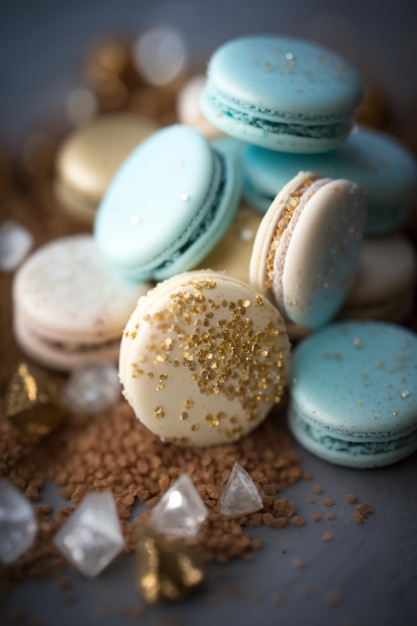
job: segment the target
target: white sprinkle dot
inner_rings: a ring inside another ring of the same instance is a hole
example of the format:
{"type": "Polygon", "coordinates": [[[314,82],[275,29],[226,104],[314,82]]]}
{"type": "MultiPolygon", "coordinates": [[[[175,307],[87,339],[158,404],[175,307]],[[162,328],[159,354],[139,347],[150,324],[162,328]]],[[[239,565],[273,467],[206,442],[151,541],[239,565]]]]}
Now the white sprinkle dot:
{"type": "Polygon", "coordinates": [[[136,215],[133,215],[131,218],[130,223],[133,225],[139,224],[141,220],[140,216],[136,215]]]}
{"type": "Polygon", "coordinates": [[[176,167],[178,168],[182,168],[184,164],[185,163],[181,160],[179,160],[178,162],[177,160],[176,167]]]}
{"type": "Polygon", "coordinates": [[[361,348],[363,346],[362,341],[358,338],[354,338],[352,344],[353,342],[354,347],[359,348],[361,348]]]}
{"type": "Polygon", "coordinates": [[[250,229],[243,229],[240,233],[240,238],[244,241],[248,241],[252,240],[254,236],[254,232],[250,229]]]}
{"type": "Polygon", "coordinates": [[[403,390],[400,395],[402,399],[403,398],[406,398],[410,395],[410,391],[406,390],[403,390]]]}
{"type": "Polygon", "coordinates": [[[287,52],[285,55],[285,59],[289,61],[295,60],[294,59],[294,54],[291,52],[287,52]]]}
{"type": "Polygon", "coordinates": [[[184,193],[183,192],[180,196],[180,200],[184,201],[185,202],[189,200],[190,196],[188,194],[184,193]]]}

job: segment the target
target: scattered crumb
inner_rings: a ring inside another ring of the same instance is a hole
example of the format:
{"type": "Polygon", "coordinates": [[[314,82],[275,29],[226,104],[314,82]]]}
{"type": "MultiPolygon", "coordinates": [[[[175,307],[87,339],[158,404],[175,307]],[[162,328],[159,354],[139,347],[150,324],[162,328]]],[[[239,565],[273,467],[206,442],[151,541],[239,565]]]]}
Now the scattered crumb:
{"type": "Polygon", "coordinates": [[[309,497],[306,499],[306,502],[309,504],[314,504],[316,502],[315,498],[309,497]]]}
{"type": "Polygon", "coordinates": [[[355,512],[351,514],[350,518],[353,523],[357,524],[361,524],[363,523],[365,518],[364,517],[360,512],[355,512]]]}
{"type": "Polygon", "coordinates": [[[297,516],[292,517],[290,522],[292,526],[299,527],[303,526],[305,523],[303,516],[299,515],[295,515],[297,516]]]}
{"type": "Polygon", "coordinates": [[[321,538],[323,541],[328,542],[332,541],[333,539],[334,538],[332,533],[328,531],[326,531],[322,533],[321,538]]]}
{"type": "Polygon", "coordinates": [[[331,590],[326,594],[325,601],[328,606],[336,606],[340,605],[342,601],[342,597],[340,593],[336,590],[331,590]]]}
{"type": "Polygon", "coordinates": [[[359,513],[361,513],[364,518],[366,518],[373,514],[373,507],[368,503],[362,503],[358,505],[357,504],[356,508],[359,513]]]}
{"type": "Polygon", "coordinates": [[[263,595],[261,591],[257,590],[253,590],[250,595],[252,601],[257,602],[261,601],[263,599],[263,595]]]}
{"type": "Polygon", "coordinates": [[[328,520],[334,520],[335,518],[335,513],[332,511],[330,511],[325,513],[325,518],[328,520]]]}
{"type": "Polygon", "coordinates": [[[320,521],[322,519],[322,515],[321,514],[316,512],[312,512],[310,515],[311,519],[315,522],[320,521]]]}
{"type": "Polygon", "coordinates": [[[300,558],[296,557],[298,558],[294,558],[292,562],[293,567],[298,569],[303,567],[304,566],[304,562],[300,558]]]}
{"type": "Polygon", "coordinates": [[[303,476],[304,481],[305,480],[311,480],[312,478],[312,474],[308,471],[304,471],[302,476],[303,476]]]}
{"type": "Polygon", "coordinates": [[[231,584],[226,588],[226,592],[228,596],[235,597],[239,595],[241,595],[237,586],[233,584],[231,584]]]}
{"type": "Polygon", "coordinates": [[[219,604],[220,600],[219,596],[217,594],[211,593],[206,596],[206,600],[208,604],[212,605],[216,605],[219,604]]]}
{"type": "Polygon", "coordinates": [[[351,493],[349,493],[344,496],[345,501],[349,504],[355,504],[357,500],[355,495],[351,493]]]}
{"type": "Polygon", "coordinates": [[[74,594],[68,591],[69,592],[64,592],[62,595],[63,600],[65,603],[66,604],[74,604],[75,602],[75,598],[74,594]]]}
{"type": "Polygon", "coordinates": [[[324,492],[321,486],[317,484],[315,484],[312,488],[313,494],[314,492],[317,496],[318,495],[324,492]]]}
{"type": "Polygon", "coordinates": [[[277,592],[273,594],[272,599],[273,603],[278,606],[282,605],[284,602],[284,597],[282,593],[278,592],[277,592]]]}
{"type": "Polygon", "coordinates": [[[305,585],[304,585],[298,588],[298,594],[302,597],[309,597],[311,594],[311,589],[309,586],[305,585]]]}
{"type": "Polygon", "coordinates": [[[328,498],[323,498],[322,501],[323,505],[327,507],[330,507],[334,505],[334,500],[332,498],[326,497],[328,498]]]}
{"type": "Polygon", "coordinates": [[[58,587],[60,591],[67,591],[71,589],[72,588],[72,584],[71,580],[67,577],[63,577],[57,580],[57,587],[58,587]]]}
{"type": "Polygon", "coordinates": [[[220,570],[216,572],[215,576],[217,579],[218,580],[222,580],[222,581],[226,579],[226,572],[224,570],[220,570]]]}

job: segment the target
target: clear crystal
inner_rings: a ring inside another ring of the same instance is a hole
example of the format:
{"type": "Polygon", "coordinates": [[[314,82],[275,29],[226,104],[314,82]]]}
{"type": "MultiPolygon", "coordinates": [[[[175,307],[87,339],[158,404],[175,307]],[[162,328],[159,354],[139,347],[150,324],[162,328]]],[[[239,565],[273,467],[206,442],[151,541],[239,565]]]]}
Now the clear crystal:
{"type": "Polygon", "coordinates": [[[18,267],[33,246],[33,236],[27,229],[21,226],[16,222],[12,220],[7,220],[0,228],[0,269],[4,271],[12,271],[18,267]]]}
{"type": "Polygon", "coordinates": [[[150,525],[163,534],[191,539],[196,537],[202,524],[208,516],[208,511],[188,474],[184,473],[178,479],[167,491],[156,506],[152,510],[150,517],[150,525]]]}
{"type": "Polygon", "coordinates": [[[224,488],[219,500],[220,504],[220,510],[223,515],[245,515],[260,510],[263,506],[262,499],[257,488],[248,472],[236,462],[233,467],[227,483],[224,488]]]}
{"type": "Polygon", "coordinates": [[[110,490],[101,492],[93,492],[86,495],[80,504],[54,537],[54,543],[63,555],[77,567],[81,572],[90,577],[97,576],[122,550],[124,546],[124,541],[114,499],[110,490]]]}
{"type": "Polygon", "coordinates": [[[6,479],[0,479],[0,561],[8,564],[13,562],[21,555],[32,545],[37,529],[37,522],[31,505],[27,499],[6,479]]]}
{"type": "Polygon", "coordinates": [[[65,391],[66,398],[70,409],[75,412],[82,412],[94,414],[99,413],[113,406],[119,400],[121,388],[117,370],[115,366],[111,364],[95,364],[74,370],[70,376],[65,391]]]}

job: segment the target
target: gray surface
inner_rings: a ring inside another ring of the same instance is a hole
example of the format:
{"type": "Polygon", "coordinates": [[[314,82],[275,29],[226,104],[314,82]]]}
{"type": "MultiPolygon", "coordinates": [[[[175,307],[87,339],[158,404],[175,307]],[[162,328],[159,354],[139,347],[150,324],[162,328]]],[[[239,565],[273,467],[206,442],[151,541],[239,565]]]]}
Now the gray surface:
{"type": "MultiPolygon", "coordinates": [[[[417,500],[416,493],[417,455],[389,468],[363,471],[350,470],[329,465],[300,450],[304,468],[312,472],[313,480],[300,482],[282,495],[295,502],[299,513],[305,515],[307,523],[304,527],[279,530],[263,527],[252,532],[261,538],[265,546],[250,563],[239,561],[223,567],[213,564],[208,567],[207,583],[201,593],[179,605],[147,609],[141,624],[168,626],[170,617],[176,617],[182,626],[194,624],[284,625],[359,626],[411,626],[417,622],[417,500]],[[360,501],[370,502],[376,512],[362,525],[355,525],[348,519],[352,509],[342,499],[346,492],[354,492],[360,501]],[[330,510],[319,504],[306,504],[314,482],[322,485],[326,495],[335,499],[335,506],[330,510]],[[308,515],[312,510],[323,512],[333,510],[337,516],[334,521],[311,522],[308,515]],[[330,590],[337,590],[343,600],[338,607],[329,607],[324,598],[330,590]],[[325,529],[334,533],[334,542],[326,543],[319,538],[325,529]],[[275,592],[283,593],[284,603],[277,607],[271,598],[275,592]],[[292,559],[303,559],[304,568],[293,568],[292,559]],[[310,588],[310,596],[304,597],[301,593],[303,585],[310,588]],[[217,595],[218,604],[209,603],[210,594],[217,595]],[[230,596],[230,584],[236,587],[238,595],[230,596]],[[224,572],[225,580],[219,580],[218,571],[224,572]]],[[[30,128],[41,128],[61,117],[67,91],[81,84],[82,61],[93,39],[104,34],[133,33],[160,19],[156,15],[168,15],[168,21],[181,29],[194,59],[204,59],[215,46],[230,37],[246,32],[272,31],[311,36],[343,52],[379,77],[388,78],[388,91],[407,114],[417,93],[415,69],[416,47],[414,1],[350,2],[336,9],[334,1],[224,1],[166,3],[164,9],[158,9],[159,3],[123,0],[116,3],[74,0],[67,4],[45,0],[36,3],[18,2],[5,8],[0,26],[0,138],[19,144],[30,128]]],[[[0,624],[4,624],[13,607],[20,606],[46,626],[99,624],[115,626],[132,623],[132,619],[118,615],[120,606],[141,603],[134,584],[134,557],[119,557],[96,581],[73,574],[75,604],[66,605],[54,581],[24,584],[0,606],[0,624]]]]}

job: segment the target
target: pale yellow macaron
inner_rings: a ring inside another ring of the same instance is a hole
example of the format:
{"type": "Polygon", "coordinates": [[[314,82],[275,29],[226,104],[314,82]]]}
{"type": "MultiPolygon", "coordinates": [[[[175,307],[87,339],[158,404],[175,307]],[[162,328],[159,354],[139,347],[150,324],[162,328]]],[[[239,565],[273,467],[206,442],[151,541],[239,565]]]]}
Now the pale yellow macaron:
{"type": "Polygon", "coordinates": [[[158,128],[153,120],[125,111],[116,113],[102,114],[69,135],[62,145],[57,156],[55,194],[60,206],[76,218],[88,222],[93,222],[98,206],[118,168],[134,148],[158,128]]]}
{"type": "Polygon", "coordinates": [[[249,266],[254,240],[259,226],[262,220],[263,215],[244,204],[242,204],[237,211],[233,220],[226,233],[220,241],[207,257],[200,263],[199,268],[207,268],[218,271],[224,271],[228,274],[245,282],[249,282],[249,266]]]}
{"type": "Polygon", "coordinates": [[[274,404],[279,403],[287,382],[290,356],[290,345],[282,316],[270,302],[247,284],[224,273],[203,270],[179,274],[159,284],[145,296],[140,298],[124,330],[120,349],[119,374],[125,397],[142,423],[163,440],[186,446],[208,446],[231,443],[253,430],[267,415],[274,404]]]}

